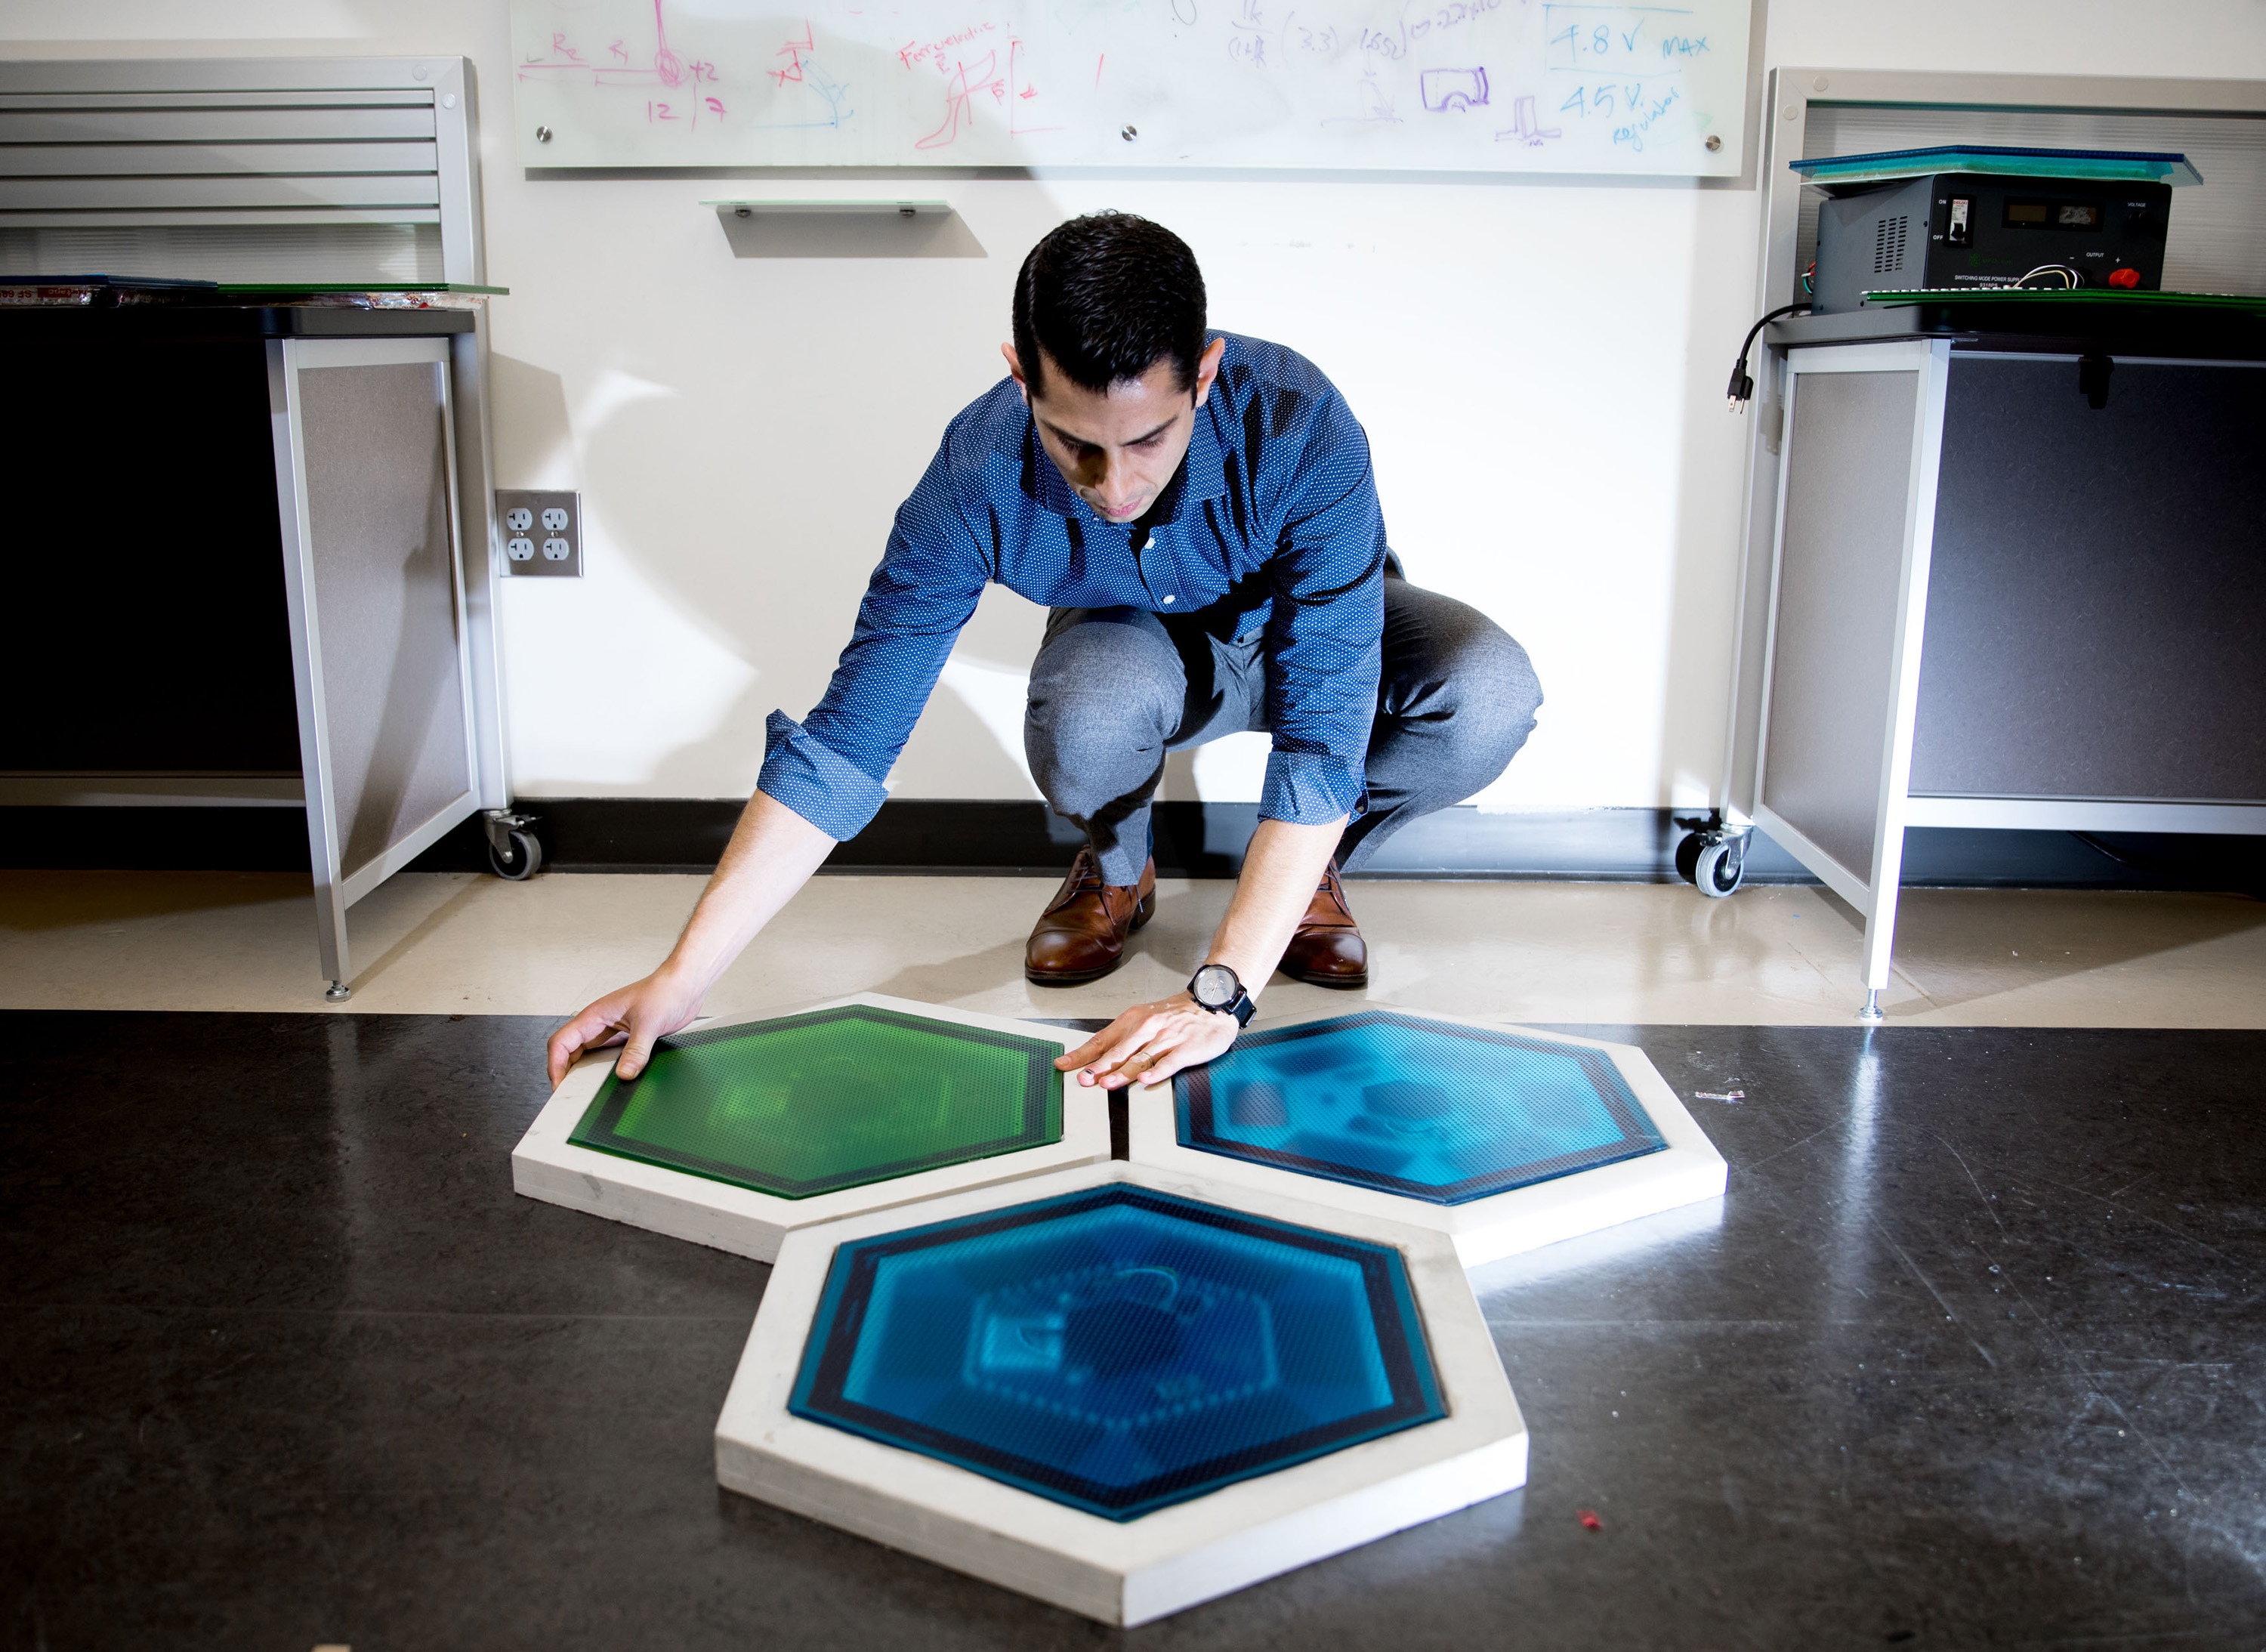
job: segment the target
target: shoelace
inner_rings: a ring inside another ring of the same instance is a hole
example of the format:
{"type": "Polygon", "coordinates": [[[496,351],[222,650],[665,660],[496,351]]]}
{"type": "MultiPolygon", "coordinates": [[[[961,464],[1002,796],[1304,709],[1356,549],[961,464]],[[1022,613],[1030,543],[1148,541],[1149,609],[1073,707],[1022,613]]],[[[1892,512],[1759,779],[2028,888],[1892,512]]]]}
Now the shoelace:
{"type": "Polygon", "coordinates": [[[1063,899],[1073,898],[1083,894],[1103,892],[1107,888],[1098,858],[1088,850],[1082,850],[1071,870],[1075,876],[1063,899]]]}

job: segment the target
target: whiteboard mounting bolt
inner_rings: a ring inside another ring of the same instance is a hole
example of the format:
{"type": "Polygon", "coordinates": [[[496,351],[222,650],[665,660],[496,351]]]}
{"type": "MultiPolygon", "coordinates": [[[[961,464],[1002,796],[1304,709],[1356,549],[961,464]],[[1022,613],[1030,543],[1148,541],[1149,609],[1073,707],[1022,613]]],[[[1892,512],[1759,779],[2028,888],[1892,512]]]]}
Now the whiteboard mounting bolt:
{"type": "Polygon", "coordinates": [[[536,129],[535,135],[538,143],[547,143],[552,141],[552,129],[546,126],[538,126],[536,129]]]}
{"type": "Polygon", "coordinates": [[[1705,141],[1705,148],[1711,153],[1721,151],[1721,135],[1710,135],[1705,141]]]}
{"type": "Polygon", "coordinates": [[[1137,130],[1136,127],[1129,124],[1122,129],[1121,136],[1125,141],[1129,143],[1134,142],[1137,137],[1137,130]]]}
{"type": "Polygon", "coordinates": [[[909,205],[900,205],[899,209],[900,217],[909,219],[917,216],[917,208],[909,205]]]}
{"type": "Polygon", "coordinates": [[[735,208],[735,217],[741,219],[748,219],[752,217],[752,208],[743,206],[735,208]]]}

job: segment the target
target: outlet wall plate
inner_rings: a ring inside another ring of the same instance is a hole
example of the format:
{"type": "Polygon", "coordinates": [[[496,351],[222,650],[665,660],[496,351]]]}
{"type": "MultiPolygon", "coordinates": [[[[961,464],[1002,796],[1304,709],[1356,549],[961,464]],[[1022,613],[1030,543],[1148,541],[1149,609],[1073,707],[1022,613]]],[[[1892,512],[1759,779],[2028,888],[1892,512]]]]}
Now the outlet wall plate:
{"type": "Polygon", "coordinates": [[[495,496],[497,518],[505,551],[504,571],[513,576],[580,577],[583,571],[579,493],[571,491],[497,489],[495,496]]]}

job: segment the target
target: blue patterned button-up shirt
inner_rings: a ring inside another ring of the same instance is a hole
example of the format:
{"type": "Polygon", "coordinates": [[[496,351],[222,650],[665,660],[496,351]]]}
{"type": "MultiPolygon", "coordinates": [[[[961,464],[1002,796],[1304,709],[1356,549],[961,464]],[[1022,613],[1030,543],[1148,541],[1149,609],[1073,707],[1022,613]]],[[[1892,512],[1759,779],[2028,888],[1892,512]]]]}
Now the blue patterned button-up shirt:
{"type": "Polygon", "coordinates": [[[1042,606],[1130,606],[1168,616],[1199,613],[1216,635],[1248,640],[1263,632],[1271,746],[1259,811],[1263,818],[1317,824],[1359,812],[1380,667],[1385,537],[1364,433],[1332,384],[1307,360],[1283,347],[1226,333],[1223,364],[1195,421],[1187,457],[1141,527],[1107,522],[1080,501],[1042,449],[1032,418],[1012,377],[979,398],[952,421],[927,471],[903,507],[826,695],[801,724],[773,712],[759,788],[839,840],[856,835],[885,800],[884,782],[986,582],[996,581],[1042,606]]]}

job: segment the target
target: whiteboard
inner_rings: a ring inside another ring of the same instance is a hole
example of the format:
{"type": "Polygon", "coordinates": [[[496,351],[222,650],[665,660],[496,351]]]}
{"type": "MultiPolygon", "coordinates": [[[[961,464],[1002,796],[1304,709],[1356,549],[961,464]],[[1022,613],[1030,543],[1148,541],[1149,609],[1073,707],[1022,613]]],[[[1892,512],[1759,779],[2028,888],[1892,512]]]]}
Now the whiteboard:
{"type": "Polygon", "coordinates": [[[514,90],[520,158],[530,167],[861,166],[1387,169],[1734,176],[1741,170],[1751,0],[1689,0],[1680,4],[1561,4],[1555,0],[816,0],[793,12],[764,0],[513,0],[514,90]]]}

